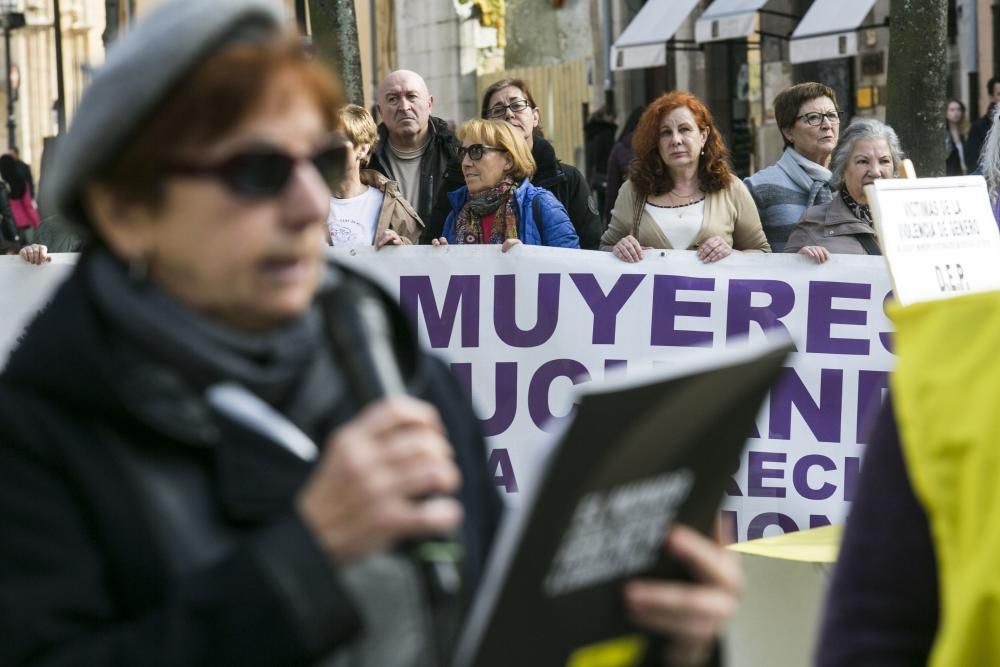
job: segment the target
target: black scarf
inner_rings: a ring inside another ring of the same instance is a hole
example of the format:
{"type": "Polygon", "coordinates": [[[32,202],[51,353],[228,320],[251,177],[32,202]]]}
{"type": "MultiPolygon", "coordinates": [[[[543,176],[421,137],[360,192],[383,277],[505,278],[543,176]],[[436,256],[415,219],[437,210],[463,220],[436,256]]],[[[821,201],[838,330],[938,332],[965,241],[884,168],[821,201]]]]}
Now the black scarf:
{"type": "Polygon", "coordinates": [[[112,323],[114,334],[122,336],[122,347],[133,356],[153,363],[174,375],[195,394],[201,395],[207,387],[222,381],[237,382],[290,418],[309,435],[322,432],[335,404],[343,394],[343,383],[324,345],[318,313],[312,310],[304,316],[267,332],[253,333],[238,331],[210,320],[184,306],[148,280],[131,280],[124,265],[106,250],[98,249],[90,259],[87,274],[99,308],[112,323]]]}
{"type": "Polygon", "coordinates": [[[851,196],[846,188],[841,188],[841,198],[853,215],[859,220],[873,227],[873,220],[871,214],[870,207],[859,203],[851,196]]]}

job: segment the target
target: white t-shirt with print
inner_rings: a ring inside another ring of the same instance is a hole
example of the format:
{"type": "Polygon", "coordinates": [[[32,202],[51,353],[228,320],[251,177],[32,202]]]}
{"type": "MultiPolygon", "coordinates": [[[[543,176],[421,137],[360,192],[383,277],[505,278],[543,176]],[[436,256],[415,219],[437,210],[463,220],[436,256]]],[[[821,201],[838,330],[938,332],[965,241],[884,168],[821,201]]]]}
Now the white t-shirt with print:
{"type": "Polygon", "coordinates": [[[368,187],[364,193],[355,197],[343,199],[331,197],[331,206],[327,223],[333,246],[369,246],[373,244],[378,219],[384,196],[380,188],[368,187]]]}

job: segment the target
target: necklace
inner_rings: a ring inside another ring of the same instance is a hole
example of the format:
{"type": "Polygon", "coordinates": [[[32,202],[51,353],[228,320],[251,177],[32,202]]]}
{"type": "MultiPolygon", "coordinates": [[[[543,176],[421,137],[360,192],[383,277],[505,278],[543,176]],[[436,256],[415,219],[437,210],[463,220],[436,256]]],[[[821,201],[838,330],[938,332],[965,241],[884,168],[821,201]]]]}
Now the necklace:
{"type": "Polygon", "coordinates": [[[675,205],[660,205],[647,201],[647,205],[655,208],[668,209],[676,212],[678,219],[683,219],[687,212],[696,208],[698,204],[704,201],[704,196],[702,198],[686,203],[675,205]]]}
{"type": "Polygon", "coordinates": [[[672,199],[680,200],[689,201],[697,197],[702,194],[700,188],[696,188],[692,193],[686,195],[678,193],[676,190],[671,190],[668,194],[672,199]]]}

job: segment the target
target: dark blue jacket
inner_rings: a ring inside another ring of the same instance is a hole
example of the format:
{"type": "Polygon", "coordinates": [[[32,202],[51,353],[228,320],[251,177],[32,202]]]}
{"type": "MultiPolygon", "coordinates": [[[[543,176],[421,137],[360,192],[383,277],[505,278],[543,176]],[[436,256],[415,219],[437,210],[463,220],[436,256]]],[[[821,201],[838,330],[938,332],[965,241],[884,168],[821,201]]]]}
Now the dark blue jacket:
{"type": "MultiPolygon", "coordinates": [[[[564,207],[550,191],[533,185],[526,177],[514,192],[517,203],[518,237],[525,245],[541,245],[553,247],[580,248],[579,238],[564,207]],[[536,220],[536,212],[541,219],[536,220]]],[[[452,208],[444,224],[442,234],[451,244],[455,243],[455,224],[459,214],[468,199],[468,189],[464,186],[448,194],[452,208]]]]}

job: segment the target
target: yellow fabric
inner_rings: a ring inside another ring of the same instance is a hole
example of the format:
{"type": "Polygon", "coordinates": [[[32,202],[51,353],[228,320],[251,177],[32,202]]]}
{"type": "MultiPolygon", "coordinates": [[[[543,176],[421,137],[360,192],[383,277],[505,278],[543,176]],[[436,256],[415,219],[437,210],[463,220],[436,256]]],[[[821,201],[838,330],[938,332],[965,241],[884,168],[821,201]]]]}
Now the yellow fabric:
{"type": "Polygon", "coordinates": [[[730,545],[727,548],[733,551],[745,554],[763,557],[804,562],[832,564],[836,561],[842,534],[842,525],[832,525],[757,539],[730,545]]]}
{"type": "Polygon", "coordinates": [[[1000,293],[994,292],[914,305],[891,312],[896,325],[895,344],[899,360],[891,384],[904,455],[915,492],[928,513],[940,579],[940,625],[929,664],[933,667],[944,667],[1000,664],[1000,293]]]}
{"type": "Polygon", "coordinates": [[[646,639],[639,635],[628,635],[607,640],[577,649],[570,656],[565,667],[635,667],[644,658],[647,646],[646,639]]]}
{"type": "Polygon", "coordinates": [[[472,0],[473,4],[479,7],[480,11],[480,16],[479,21],[482,26],[496,28],[497,32],[497,47],[501,48],[505,48],[506,44],[505,25],[505,0],[472,0]]]}

